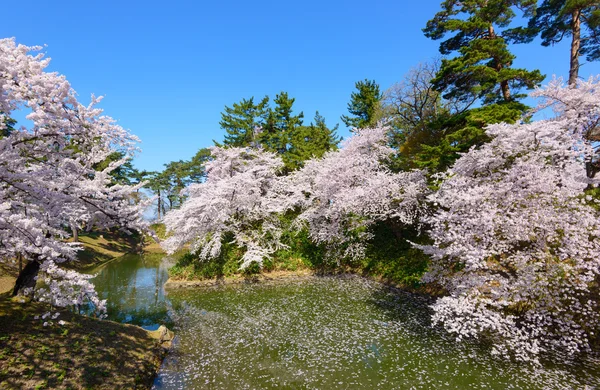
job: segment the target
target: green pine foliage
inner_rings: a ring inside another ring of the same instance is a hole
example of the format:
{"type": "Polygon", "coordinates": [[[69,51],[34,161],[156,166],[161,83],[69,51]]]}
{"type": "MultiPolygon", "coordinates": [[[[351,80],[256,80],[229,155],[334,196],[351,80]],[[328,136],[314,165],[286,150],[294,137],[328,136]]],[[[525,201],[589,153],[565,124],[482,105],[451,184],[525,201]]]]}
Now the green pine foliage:
{"type": "Polygon", "coordinates": [[[295,115],[293,106],[296,98],[291,98],[287,92],[281,92],[273,99],[274,107],[269,106],[269,97],[264,97],[258,104],[254,104],[253,98],[245,99],[238,103],[234,103],[231,108],[225,107],[220,124],[226,133],[223,143],[214,142],[217,146],[234,147],[261,147],[268,151],[274,152],[280,155],[285,163],[284,174],[301,167],[304,161],[313,157],[321,157],[326,151],[336,149],[340,139],[336,133],[338,126],[329,129],[325,123],[325,118],[318,113],[315,115],[314,122],[307,126],[303,125],[304,112],[295,115]]]}
{"type": "Polygon", "coordinates": [[[373,80],[364,79],[366,80],[356,82],[355,85],[357,92],[352,92],[350,101],[347,106],[349,112],[352,116],[341,115],[341,120],[348,128],[367,128],[376,125],[378,118],[378,114],[380,111],[380,103],[383,97],[378,84],[373,80]]]}
{"type": "Polygon", "coordinates": [[[535,0],[469,0],[465,1],[447,0],[441,3],[442,10],[431,19],[423,31],[427,37],[437,40],[452,35],[440,43],[440,53],[444,55],[454,54],[454,57],[443,59],[440,70],[433,83],[437,90],[444,91],[444,97],[448,99],[457,98],[465,102],[472,102],[482,99],[485,105],[503,101],[513,101],[523,97],[519,92],[523,89],[530,89],[540,84],[544,77],[538,70],[529,71],[521,68],[512,68],[515,57],[509,50],[508,45],[514,34],[514,29],[509,27],[516,15],[514,11],[515,7],[525,10],[526,14],[531,13],[535,4],[535,0]]]}
{"type": "Polygon", "coordinates": [[[429,173],[441,172],[449,168],[459,157],[461,153],[466,153],[472,147],[479,147],[490,140],[485,131],[486,126],[500,122],[513,123],[520,119],[528,107],[520,102],[502,102],[468,110],[460,114],[450,116],[446,119],[430,125],[432,131],[427,140],[412,151],[411,160],[415,167],[427,169],[429,173]]]}
{"type": "Polygon", "coordinates": [[[268,110],[267,118],[262,128],[259,139],[260,144],[268,151],[272,151],[284,156],[289,151],[292,135],[298,126],[302,126],[304,114],[301,112],[297,115],[293,115],[293,106],[295,99],[289,97],[288,92],[281,92],[274,98],[275,107],[268,110]]]}
{"type": "Polygon", "coordinates": [[[17,121],[7,116],[1,111],[0,112],[0,124],[4,125],[0,131],[0,138],[3,138],[9,136],[14,130],[14,125],[16,125],[17,121]]]}
{"type": "Polygon", "coordinates": [[[330,130],[326,125],[324,117],[317,111],[315,115],[314,120],[309,126],[299,126],[295,128],[291,135],[290,144],[290,148],[283,157],[284,162],[289,169],[294,170],[302,167],[305,161],[312,158],[320,158],[328,151],[337,149],[340,138],[337,134],[338,124],[330,130]]]}
{"type": "Polygon", "coordinates": [[[588,61],[595,61],[600,59],[600,3],[596,0],[544,0],[531,17],[527,28],[522,28],[515,32],[515,41],[530,42],[539,34],[541,37],[543,46],[552,46],[566,38],[571,37],[571,44],[569,82],[572,86],[576,82],[580,65],[579,56],[585,56],[588,61]]]}
{"type": "Polygon", "coordinates": [[[256,128],[262,126],[265,115],[267,115],[269,98],[266,96],[259,102],[254,104],[254,96],[247,99],[243,99],[238,103],[234,103],[232,107],[225,107],[225,111],[221,115],[220,127],[226,132],[222,145],[233,147],[242,147],[250,145],[257,142],[256,135],[256,128]]]}
{"type": "Polygon", "coordinates": [[[541,34],[542,42],[542,46],[550,46],[556,44],[566,37],[572,37],[573,33],[573,16],[578,17],[583,28],[581,39],[580,55],[585,55],[588,61],[595,61],[600,59],[600,3],[596,0],[544,0],[529,23],[528,27],[541,34]]]}

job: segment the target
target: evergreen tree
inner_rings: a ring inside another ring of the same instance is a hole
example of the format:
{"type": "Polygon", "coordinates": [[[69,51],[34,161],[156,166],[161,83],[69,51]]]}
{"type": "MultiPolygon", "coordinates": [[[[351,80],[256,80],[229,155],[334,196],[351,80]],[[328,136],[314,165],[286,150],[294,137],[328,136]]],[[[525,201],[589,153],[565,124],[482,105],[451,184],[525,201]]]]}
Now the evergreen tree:
{"type": "Polygon", "coordinates": [[[201,183],[206,176],[205,165],[211,158],[211,154],[210,149],[204,148],[198,151],[194,157],[188,161],[183,160],[168,162],[162,172],[145,172],[148,177],[148,183],[145,187],[155,194],[157,198],[157,217],[160,219],[164,215],[166,211],[179,207],[185,199],[182,190],[193,183],[201,183]]]}
{"type": "Polygon", "coordinates": [[[352,92],[350,101],[347,106],[349,112],[352,116],[341,115],[341,119],[347,127],[354,128],[364,128],[376,126],[377,117],[380,107],[380,102],[383,96],[380,91],[379,85],[373,80],[356,81],[355,86],[358,92],[352,92]]]}
{"type": "Polygon", "coordinates": [[[156,205],[157,217],[159,220],[165,215],[166,211],[166,204],[168,193],[170,186],[169,180],[167,176],[162,172],[155,172],[149,172],[149,179],[146,187],[156,195],[156,205]]]}
{"type": "MultiPolygon", "coordinates": [[[[110,172],[110,176],[112,177],[112,184],[131,185],[136,183],[134,178],[139,175],[137,169],[133,167],[131,158],[127,158],[125,162],[110,172]]],[[[108,167],[112,163],[122,160],[126,156],[124,152],[120,151],[116,151],[107,156],[105,159],[93,166],[94,170],[98,171],[102,171],[108,167]]]]}
{"type": "Polygon", "coordinates": [[[440,52],[444,55],[456,54],[455,57],[443,60],[440,70],[433,82],[436,89],[444,92],[444,98],[458,98],[466,102],[473,102],[482,98],[485,104],[514,101],[524,96],[517,93],[524,88],[530,89],[539,84],[545,77],[538,70],[530,71],[512,67],[515,56],[508,50],[508,43],[516,41],[515,29],[508,27],[515,17],[514,6],[524,10],[527,15],[531,14],[535,6],[535,0],[447,0],[441,3],[442,9],[428,22],[424,32],[426,36],[435,40],[442,39],[448,34],[455,34],[440,44],[440,52]]]}
{"type": "Polygon", "coordinates": [[[464,112],[452,115],[446,114],[429,124],[430,133],[428,138],[417,148],[413,150],[412,165],[421,168],[427,168],[430,173],[441,172],[449,168],[462,154],[468,152],[473,146],[480,147],[491,140],[485,129],[488,125],[500,123],[514,124],[522,117],[522,113],[526,111],[528,107],[519,102],[505,102],[471,109],[464,112]]]}
{"type": "Polygon", "coordinates": [[[225,146],[236,147],[248,146],[256,142],[256,129],[262,126],[268,107],[269,98],[266,95],[261,101],[256,104],[254,102],[254,98],[244,99],[238,103],[234,103],[232,107],[225,107],[225,111],[221,113],[222,119],[220,123],[221,128],[225,130],[226,134],[223,143],[225,146]]]}
{"type": "Polygon", "coordinates": [[[14,125],[16,124],[16,120],[8,116],[1,111],[0,112],[0,138],[6,137],[10,135],[14,130],[14,125]]]}
{"type": "Polygon", "coordinates": [[[469,103],[455,97],[444,99],[433,83],[440,67],[440,63],[434,62],[420,65],[410,71],[402,82],[395,85],[386,92],[382,105],[382,110],[391,127],[390,144],[398,151],[390,166],[395,170],[408,170],[416,168],[427,168],[430,173],[444,171],[463,153],[468,151],[473,146],[480,146],[490,140],[484,130],[487,125],[501,122],[515,123],[528,107],[516,101],[502,102],[469,110],[469,103]]]}
{"type": "Polygon", "coordinates": [[[275,108],[269,108],[266,120],[263,126],[259,137],[260,142],[267,151],[275,152],[281,155],[285,155],[289,150],[292,134],[297,127],[302,125],[304,116],[302,112],[297,115],[293,115],[293,105],[295,99],[289,97],[287,92],[282,92],[274,98],[275,108]]]}
{"type": "Polygon", "coordinates": [[[575,85],[578,76],[579,66],[579,57],[585,55],[588,61],[600,60],[600,5],[598,0],[544,0],[531,19],[527,29],[521,30],[525,32],[523,41],[530,41],[541,32],[542,46],[549,46],[559,42],[565,37],[571,36],[569,85],[575,85]]]}
{"type": "Polygon", "coordinates": [[[340,125],[336,125],[330,130],[325,123],[325,118],[317,111],[314,118],[314,124],[312,121],[309,126],[299,126],[295,128],[292,134],[289,151],[283,156],[283,160],[286,166],[293,170],[300,168],[304,165],[304,161],[313,158],[320,158],[328,151],[337,149],[337,146],[340,141],[340,137],[335,133],[340,125]]]}

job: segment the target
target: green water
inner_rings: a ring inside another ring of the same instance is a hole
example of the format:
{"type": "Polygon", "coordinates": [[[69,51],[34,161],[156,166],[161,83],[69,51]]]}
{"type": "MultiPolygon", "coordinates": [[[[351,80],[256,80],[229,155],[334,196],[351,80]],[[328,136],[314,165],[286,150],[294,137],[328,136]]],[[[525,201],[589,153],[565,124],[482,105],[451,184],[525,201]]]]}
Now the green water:
{"type": "Polygon", "coordinates": [[[173,325],[167,310],[165,293],[162,287],[168,278],[168,269],[172,264],[170,259],[161,254],[149,254],[144,256],[134,255],[127,255],[89,271],[97,276],[92,280],[101,299],[107,299],[107,309],[108,318],[114,321],[138,325],[150,330],[156,330],[160,324],[173,325]]]}
{"type": "Polygon", "coordinates": [[[492,357],[485,346],[457,343],[443,331],[430,325],[427,299],[406,293],[390,290],[379,284],[356,277],[344,278],[310,278],[282,283],[219,287],[170,291],[165,295],[160,287],[166,278],[167,262],[130,257],[107,265],[100,270],[97,287],[110,300],[109,314],[112,318],[153,327],[167,321],[178,335],[174,347],[164,363],[153,388],[160,389],[265,389],[275,388],[296,389],[589,389],[600,388],[599,364],[589,361],[572,364],[547,364],[541,368],[501,361],[492,357]]]}

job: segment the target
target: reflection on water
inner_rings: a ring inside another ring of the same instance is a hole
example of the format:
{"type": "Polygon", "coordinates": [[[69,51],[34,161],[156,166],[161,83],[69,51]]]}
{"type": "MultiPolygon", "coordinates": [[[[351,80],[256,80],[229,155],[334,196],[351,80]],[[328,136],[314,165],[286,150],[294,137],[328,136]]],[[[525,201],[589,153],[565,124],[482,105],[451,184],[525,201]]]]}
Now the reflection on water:
{"type": "Polygon", "coordinates": [[[428,303],[425,299],[408,293],[394,292],[379,284],[360,278],[311,278],[278,284],[259,284],[170,291],[166,298],[163,288],[172,261],[160,255],[133,256],[129,255],[93,270],[97,275],[93,280],[101,297],[108,300],[109,319],[140,325],[153,330],[160,324],[166,324],[177,333],[174,346],[164,363],[154,385],[155,389],[357,389],[600,389],[600,363],[588,361],[574,365],[560,364],[539,368],[499,361],[480,345],[457,344],[452,337],[438,328],[431,328],[428,303]]]}
{"type": "Polygon", "coordinates": [[[170,259],[161,254],[147,254],[143,255],[126,255],[89,272],[97,275],[92,280],[101,299],[107,299],[108,319],[119,322],[135,324],[150,330],[157,329],[160,324],[172,325],[168,312],[165,294],[162,287],[168,278],[168,268],[172,265],[170,259]]]}

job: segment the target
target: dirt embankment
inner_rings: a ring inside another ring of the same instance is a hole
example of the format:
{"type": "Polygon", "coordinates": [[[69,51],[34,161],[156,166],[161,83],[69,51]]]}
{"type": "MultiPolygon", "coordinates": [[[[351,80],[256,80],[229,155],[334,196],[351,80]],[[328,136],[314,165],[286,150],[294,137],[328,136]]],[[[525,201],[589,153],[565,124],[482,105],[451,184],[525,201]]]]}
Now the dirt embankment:
{"type": "Polygon", "coordinates": [[[78,315],[63,309],[58,310],[42,303],[22,303],[3,294],[0,298],[0,380],[0,389],[43,389],[47,388],[68,389],[146,389],[151,387],[154,378],[164,356],[165,349],[162,345],[172,334],[162,335],[164,340],[158,340],[150,333],[139,327],[78,315]]]}
{"type": "Polygon", "coordinates": [[[173,278],[168,279],[164,286],[165,289],[170,289],[187,288],[234,284],[253,283],[263,283],[283,281],[314,276],[318,274],[310,269],[302,269],[295,271],[288,271],[280,270],[251,275],[238,274],[226,277],[206,279],[188,280],[181,280],[173,278]]]}

